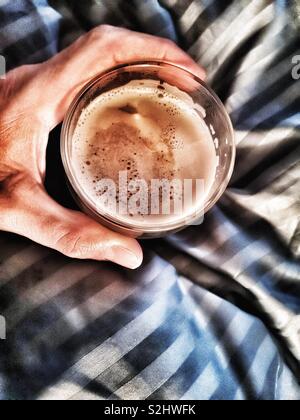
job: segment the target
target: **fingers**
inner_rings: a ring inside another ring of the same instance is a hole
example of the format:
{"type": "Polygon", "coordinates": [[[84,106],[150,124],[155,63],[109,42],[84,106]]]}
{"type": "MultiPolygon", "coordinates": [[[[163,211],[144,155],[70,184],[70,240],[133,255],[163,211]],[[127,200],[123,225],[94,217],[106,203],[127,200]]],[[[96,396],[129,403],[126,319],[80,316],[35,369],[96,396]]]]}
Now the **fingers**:
{"type": "MultiPolygon", "coordinates": [[[[119,34],[118,39],[122,38],[123,48],[111,48],[114,52],[114,59],[117,65],[134,60],[140,61],[141,60],[159,60],[168,61],[178,65],[193,73],[202,79],[204,79],[206,75],[205,69],[199,65],[185,52],[180,48],[171,40],[150,35],[121,29],[117,29],[116,35],[118,35],[118,31],[126,31],[125,42],[124,41],[124,35],[119,34]]],[[[116,29],[114,28],[110,30],[113,33],[116,29]]]]}
{"type": "Polygon", "coordinates": [[[141,248],[137,241],[113,232],[103,227],[83,214],[79,212],[67,210],[56,203],[47,195],[42,186],[32,184],[29,191],[24,185],[18,191],[18,199],[21,203],[15,203],[11,208],[5,212],[6,216],[2,218],[2,224],[1,229],[15,233],[26,237],[40,244],[56,250],[69,257],[80,259],[91,259],[101,261],[106,260],[111,261],[127,268],[134,269],[141,265],[143,257],[141,248]]]}
{"type": "Polygon", "coordinates": [[[180,66],[199,77],[200,79],[205,80],[206,76],[206,73],[203,67],[198,64],[185,52],[180,48],[172,41],[167,39],[163,39],[149,35],[142,34],[143,41],[147,46],[146,50],[144,47],[144,52],[140,52],[143,50],[141,45],[141,51],[136,54],[137,56],[141,57],[141,55],[145,54],[146,58],[158,59],[171,62],[180,66]]]}
{"type": "Polygon", "coordinates": [[[79,39],[71,46],[41,66],[40,74],[35,81],[35,86],[39,86],[40,100],[44,106],[40,106],[41,118],[49,120],[50,128],[54,128],[63,118],[71,102],[80,89],[92,78],[98,74],[118,64],[138,60],[164,60],[172,62],[190,71],[202,79],[205,77],[205,71],[174,43],[169,40],[104,25],[93,30],[79,39]]]}

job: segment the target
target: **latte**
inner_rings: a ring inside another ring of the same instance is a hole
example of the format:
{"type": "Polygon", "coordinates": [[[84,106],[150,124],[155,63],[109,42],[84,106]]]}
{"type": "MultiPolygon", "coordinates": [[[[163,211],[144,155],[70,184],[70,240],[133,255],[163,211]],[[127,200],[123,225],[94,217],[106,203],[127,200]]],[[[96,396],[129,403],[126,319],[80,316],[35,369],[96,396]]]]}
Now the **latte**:
{"type": "Polygon", "coordinates": [[[212,134],[205,122],[205,111],[194,103],[189,95],[168,84],[152,80],[135,80],[123,86],[101,94],[82,111],[73,134],[71,157],[73,167],[78,182],[88,198],[94,203],[100,213],[116,212],[111,215],[123,222],[152,225],[184,219],[200,208],[209,194],[214,182],[218,163],[218,159],[212,134]],[[188,193],[184,190],[188,185],[190,189],[188,193]]]}

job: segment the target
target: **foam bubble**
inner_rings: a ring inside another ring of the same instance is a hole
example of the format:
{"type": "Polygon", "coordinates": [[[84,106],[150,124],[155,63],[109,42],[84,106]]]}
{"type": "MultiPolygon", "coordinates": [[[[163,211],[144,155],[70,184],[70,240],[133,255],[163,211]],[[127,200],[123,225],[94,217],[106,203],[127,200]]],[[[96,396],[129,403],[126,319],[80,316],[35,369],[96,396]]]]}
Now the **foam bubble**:
{"type": "MultiPolygon", "coordinates": [[[[171,181],[175,179],[201,179],[205,180],[207,194],[211,187],[216,173],[216,152],[211,134],[202,117],[205,113],[196,106],[190,96],[176,88],[165,83],[163,85],[154,80],[132,81],[126,85],[103,94],[95,99],[81,114],[74,133],[73,142],[73,163],[78,181],[90,198],[96,205],[101,192],[97,187],[102,178],[108,178],[118,184],[120,171],[128,171],[128,182],[144,179],[150,187],[152,179],[166,179],[171,181]]],[[[172,188],[169,194],[172,202],[177,199],[181,199],[180,192],[172,188]]],[[[152,223],[152,216],[142,217],[152,223]]],[[[132,197],[134,193],[128,192],[128,198],[132,197]]]]}

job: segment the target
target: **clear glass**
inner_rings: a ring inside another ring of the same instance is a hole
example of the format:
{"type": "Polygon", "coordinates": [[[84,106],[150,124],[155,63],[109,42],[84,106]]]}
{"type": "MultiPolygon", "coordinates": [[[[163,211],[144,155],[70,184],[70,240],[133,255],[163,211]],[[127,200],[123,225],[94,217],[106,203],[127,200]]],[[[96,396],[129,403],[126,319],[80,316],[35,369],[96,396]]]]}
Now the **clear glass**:
{"type": "Polygon", "coordinates": [[[121,65],[97,76],[86,85],[76,97],[71,105],[64,122],[61,137],[61,155],[71,191],[76,201],[82,210],[100,223],[111,229],[126,235],[137,238],[155,238],[179,231],[189,225],[197,224],[197,221],[202,219],[204,214],[217,202],[224,192],[231,178],[234,166],[236,152],[232,124],[223,104],[213,91],[199,78],[181,67],[165,62],[151,62],[147,61],[121,65]],[[218,164],[213,185],[204,203],[200,205],[199,211],[193,212],[190,218],[153,225],[141,226],[133,219],[128,222],[121,221],[117,214],[109,214],[105,211],[101,212],[87,194],[77,178],[72,162],[72,142],[75,129],[83,110],[96,98],[100,95],[111,90],[124,85],[134,80],[144,80],[146,79],[155,80],[166,83],[177,88],[186,93],[193,99],[194,103],[198,104],[205,110],[206,116],[204,120],[214,138],[214,143],[218,160],[218,164]]]}

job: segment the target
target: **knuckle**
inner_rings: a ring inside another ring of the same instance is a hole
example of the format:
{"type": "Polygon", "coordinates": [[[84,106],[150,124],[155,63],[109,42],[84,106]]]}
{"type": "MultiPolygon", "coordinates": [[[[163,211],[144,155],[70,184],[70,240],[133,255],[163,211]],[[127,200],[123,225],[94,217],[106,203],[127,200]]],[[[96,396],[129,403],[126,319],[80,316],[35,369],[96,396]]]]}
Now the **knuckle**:
{"type": "Polygon", "coordinates": [[[165,47],[172,49],[178,49],[178,47],[176,43],[172,40],[168,39],[164,39],[164,43],[165,47]]]}
{"type": "Polygon", "coordinates": [[[74,231],[75,232],[67,230],[69,229],[59,228],[60,233],[59,237],[55,242],[55,248],[60,252],[67,256],[71,257],[75,257],[77,255],[78,251],[78,244],[80,240],[80,237],[78,232],[74,231]]]}
{"type": "Polygon", "coordinates": [[[108,24],[104,24],[102,25],[101,25],[94,29],[96,29],[101,34],[105,34],[117,29],[113,26],[108,24]]]}
{"type": "Polygon", "coordinates": [[[79,230],[68,230],[61,234],[61,235],[57,241],[56,240],[55,248],[60,252],[68,257],[82,259],[89,255],[92,251],[93,246],[82,238],[79,230]]]}
{"type": "Polygon", "coordinates": [[[58,226],[54,221],[55,231],[60,233],[56,237],[57,239],[54,245],[54,248],[63,254],[71,258],[82,259],[90,259],[105,260],[109,259],[109,251],[111,247],[111,243],[108,232],[103,231],[99,232],[95,230],[94,224],[89,225],[85,223],[84,228],[76,226],[64,225],[58,226]]]}
{"type": "Polygon", "coordinates": [[[80,53],[82,49],[84,50],[89,47],[90,43],[92,45],[99,42],[100,38],[100,34],[97,28],[93,28],[88,32],[79,37],[70,47],[70,49],[74,49],[75,55],[76,53],[80,53]]]}
{"type": "Polygon", "coordinates": [[[114,27],[109,25],[104,24],[106,25],[101,25],[94,28],[89,31],[86,36],[88,40],[88,42],[97,42],[101,39],[106,35],[110,33],[114,30],[114,27]]]}
{"type": "Polygon", "coordinates": [[[86,38],[88,42],[97,42],[100,38],[101,34],[99,29],[98,27],[91,30],[86,34],[86,38]]]}

